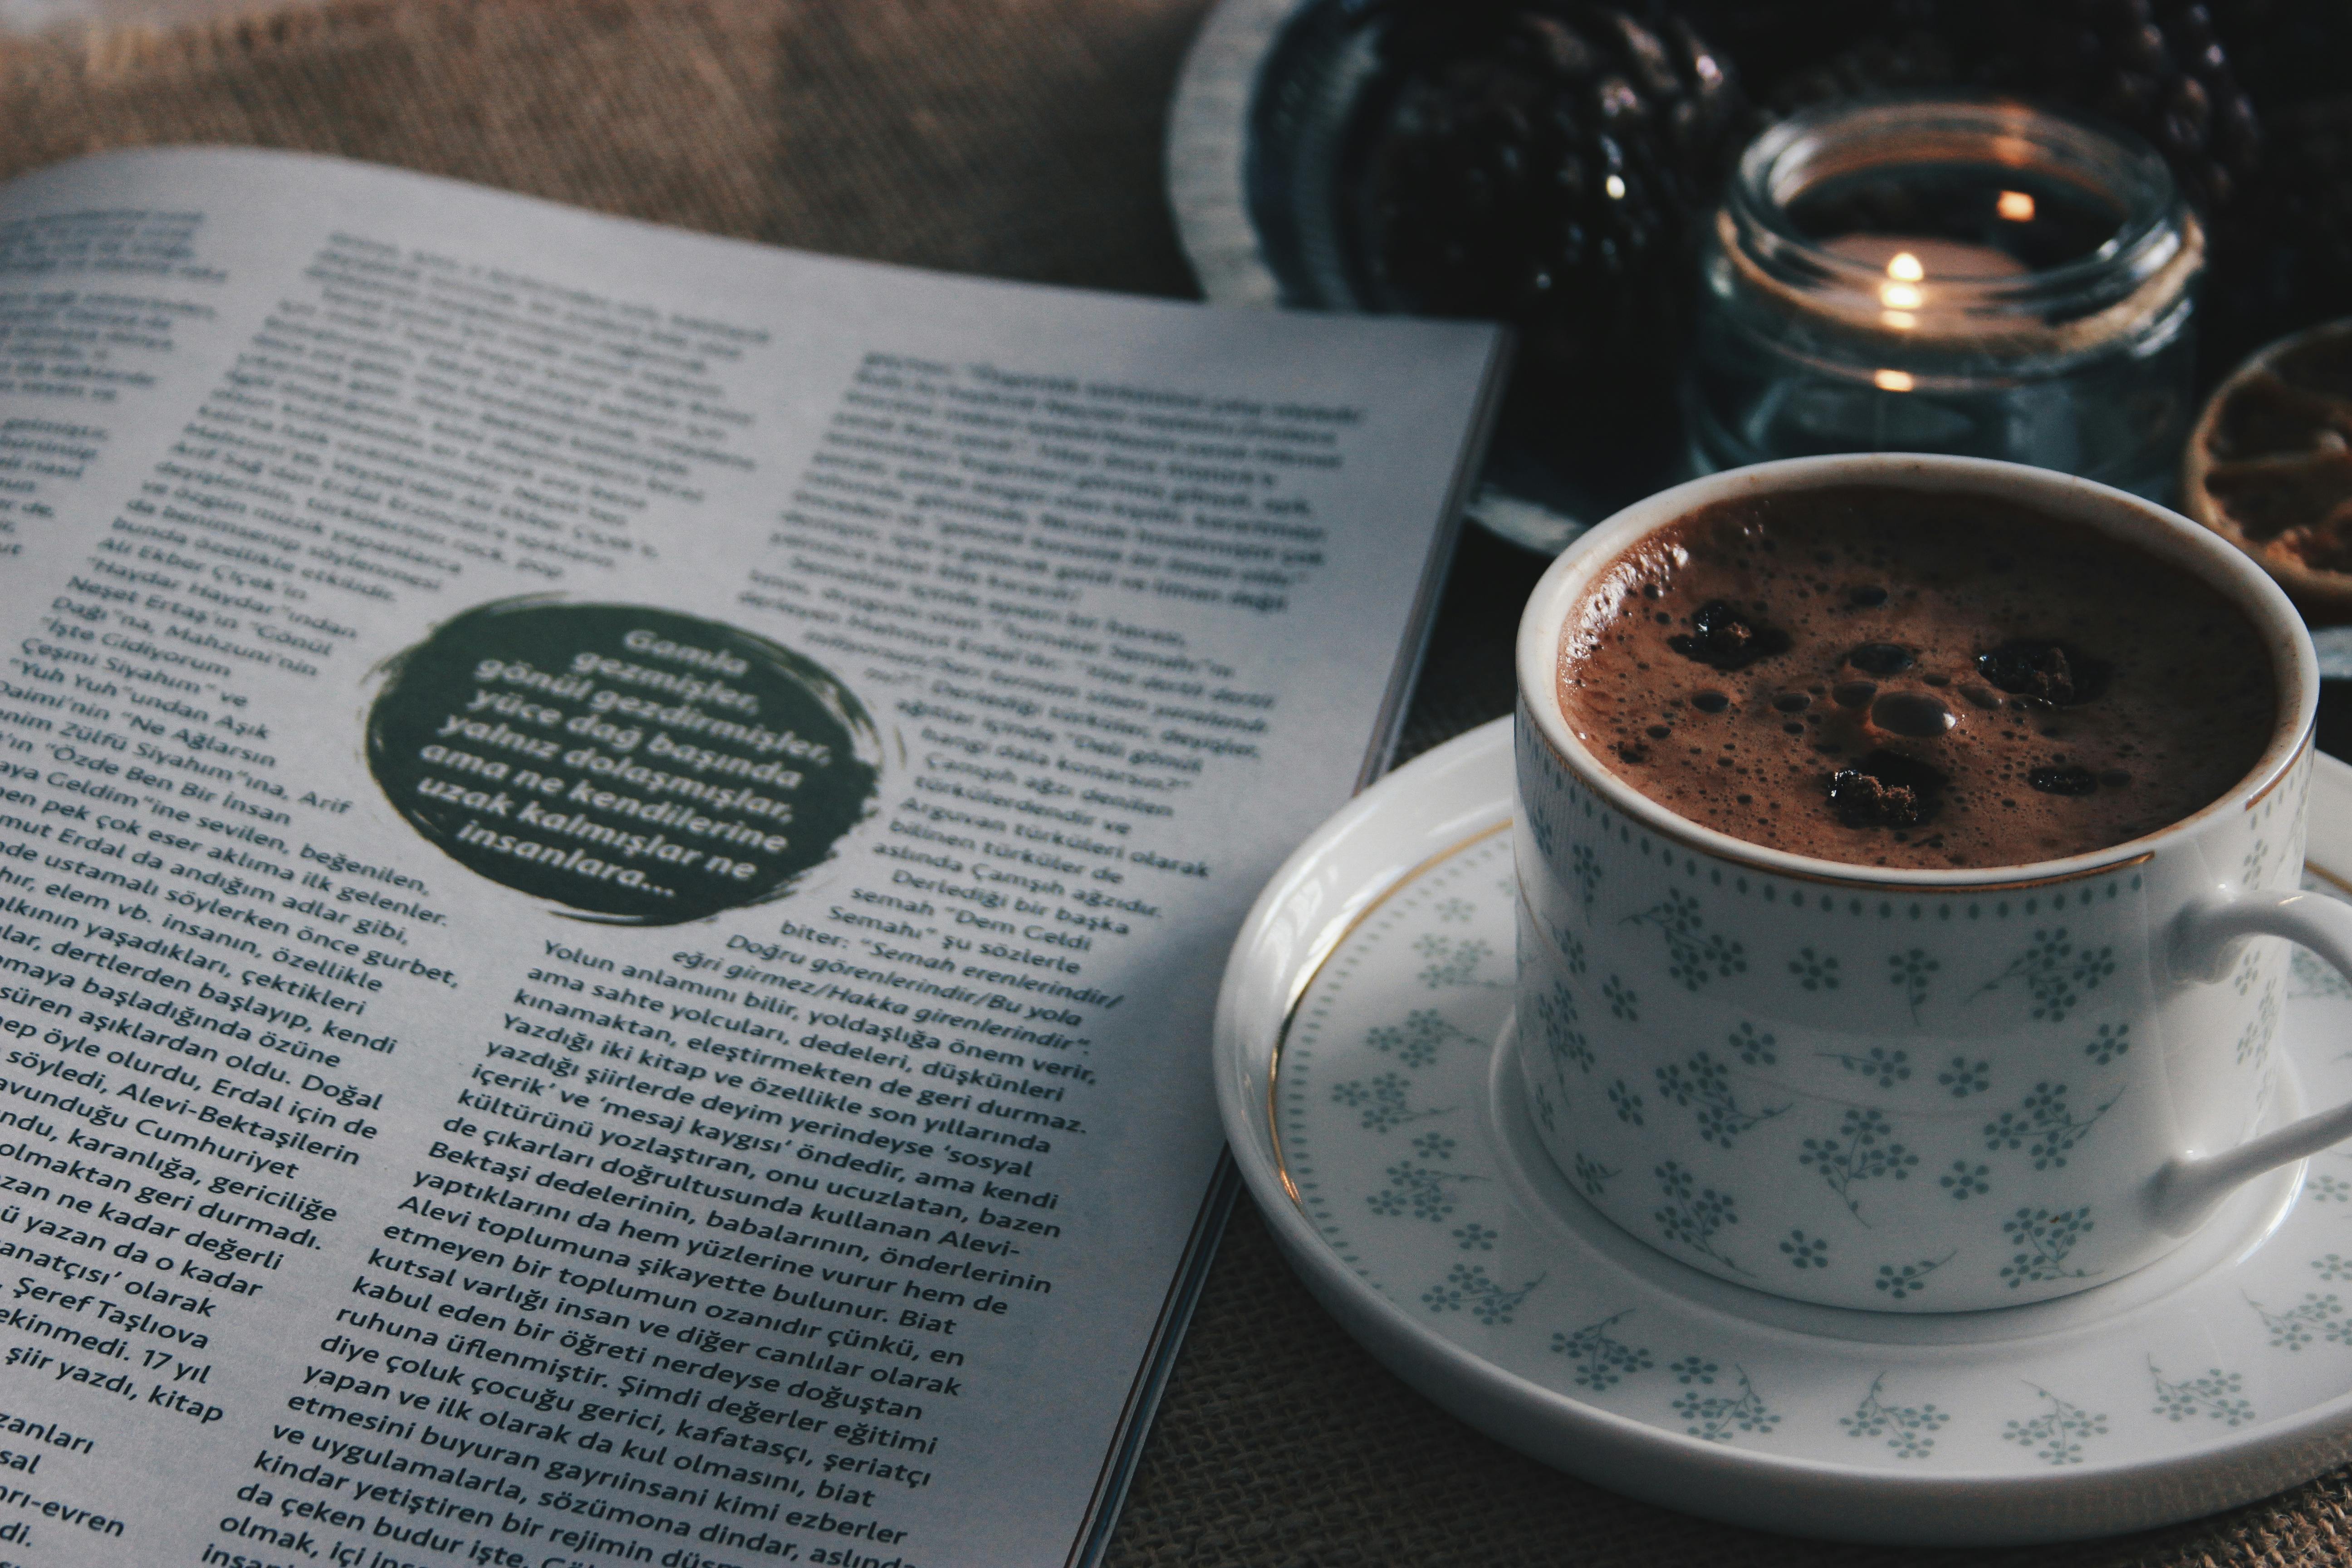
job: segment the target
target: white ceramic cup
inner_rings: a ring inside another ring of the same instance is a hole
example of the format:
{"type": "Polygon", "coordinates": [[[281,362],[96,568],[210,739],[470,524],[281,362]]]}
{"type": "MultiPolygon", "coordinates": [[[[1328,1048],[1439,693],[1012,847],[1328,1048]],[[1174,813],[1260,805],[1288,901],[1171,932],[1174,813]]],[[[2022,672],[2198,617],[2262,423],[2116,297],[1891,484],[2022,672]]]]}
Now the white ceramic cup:
{"type": "Polygon", "coordinates": [[[2178,1246],[2239,1183],[2352,1135],[2352,1106],[2261,1131],[2283,1070],[2273,1047],[2291,942],[2352,973],[2352,908],[2299,890],[2318,673],[2309,637],[2284,594],[2236,550],[2179,516],[2126,492],[2045,470],[1978,459],[1872,454],[1774,462],[1701,479],[1638,502],[1576,542],[1538,584],[1518,632],[1515,851],[1519,891],[1517,1033],[1531,1119],[1554,1162],[1602,1215],[1662,1252],[1706,1271],[1778,1295],[1850,1308],[1935,1311],[2002,1307],[2065,1294],[2126,1275],[2178,1246]],[[1593,575],[1648,533],[1709,503],[1744,495],[1854,484],[1978,494],[2073,520],[2203,578],[2242,609],[2268,647],[2278,700],[2276,727],[2253,770],[2219,800],[2158,833],[2092,853],[2014,868],[1923,871],[1846,865],[1759,847],[1684,819],[1633,791],[1571,733],[1556,695],[1564,624],[1593,575]]]}

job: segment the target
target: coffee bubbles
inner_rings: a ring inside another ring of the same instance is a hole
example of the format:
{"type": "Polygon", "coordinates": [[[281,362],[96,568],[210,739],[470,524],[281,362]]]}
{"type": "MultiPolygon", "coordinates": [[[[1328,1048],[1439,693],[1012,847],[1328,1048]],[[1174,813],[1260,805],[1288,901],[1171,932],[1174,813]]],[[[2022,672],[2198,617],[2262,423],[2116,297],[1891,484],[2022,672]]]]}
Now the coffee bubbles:
{"type": "Polygon", "coordinates": [[[2105,689],[2113,668],[2107,661],[2091,655],[2080,647],[2046,638],[2012,638],[1976,657],[1978,672],[2000,689],[2054,706],[2068,706],[2095,700],[2105,689]]]}
{"type": "Polygon", "coordinates": [[[2218,797],[2249,770],[2269,739],[2275,700],[2267,654],[2243,615],[2182,571],[2066,521],[1977,497],[1849,487],[1728,500],[1687,516],[1596,577],[1563,645],[1559,695],[1569,724],[1626,783],[1678,815],[1742,838],[1829,860],[1928,868],[2027,864],[2119,843],[2168,825],[2218,797]]]}
{"type": "Polygon", "coordinates": [[[1884,677],[1895,675],[1912,668],[1917,661],[1912,650],[1896,644],[1881,642],[1862,644],[1849,652],[1844,662],[1870,675],[1884,677]]]}
{"type": "Polygon", "coordinates": [[[1959,717],[1940,700],[1924,692],[1896,691],[1879,696],[1871,705],[1869,711],[1871,723],[1893,735],[1917,739],[1940,738],[1958,724],[1959,717]]]}

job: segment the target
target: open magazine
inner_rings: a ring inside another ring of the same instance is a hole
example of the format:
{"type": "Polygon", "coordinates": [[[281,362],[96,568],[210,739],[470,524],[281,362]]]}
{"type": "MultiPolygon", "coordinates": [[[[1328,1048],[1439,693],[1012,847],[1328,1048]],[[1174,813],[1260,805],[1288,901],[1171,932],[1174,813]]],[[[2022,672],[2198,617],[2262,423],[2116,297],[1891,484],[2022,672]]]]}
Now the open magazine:
{"type": "Polygon", "coordinates": [[[0,1556],[39,1564],[972,1565],[1066,1563],[1097,1551],[1221,1212],[1205,1043],[1223,952],[1261,879],[1384,756],[1497,376],[1498,335],[1485,327],[1255,314],[928,275],[677,233],[419,176],[288,154],[180,149],[83,160],[0,188],[0,1556]]]}

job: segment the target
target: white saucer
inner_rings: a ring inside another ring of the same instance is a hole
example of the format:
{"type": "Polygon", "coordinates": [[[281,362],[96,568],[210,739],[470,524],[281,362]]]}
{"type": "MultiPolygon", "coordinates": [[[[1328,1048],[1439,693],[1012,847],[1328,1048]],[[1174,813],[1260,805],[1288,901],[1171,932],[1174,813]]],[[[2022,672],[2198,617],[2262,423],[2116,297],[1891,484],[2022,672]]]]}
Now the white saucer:
{"type": "MultiPolygon", "coordinates": [[[[2335,1152],[2246,1189],[2181,1251],[2141,1273],[2059,1301],[1990,1312],[1912,1316],[1814,1308],[1725,1284],[1649,1250],[1597,1216],[1529,1136],[1511,1080],[1510,746],[1507,719],[1480,728],[1398,771],[1331,819],[1290,858],[1261,896],[1238,940],[1219,1002],[1213,1067],[1234,1154],[1294,1267],[1352,1335],[1423,1394],[1497,1439],[1578,1476],[1671,1508],[1790,1533],[1907,1544],[2004,1544],[2125,1532],[2215,1511],[2292,1486],[2352,1457],[2352,1152],[2335,1152]]],[[[2352,986],[2299,956],[2281,1037],[2292,1072],[2277,1114],[2352,1098],[2352,986]]],[[[2314,782],[2310,885],[2340,891],[2352,881],[2352,768],[2322,757],[2314,782]]]]}

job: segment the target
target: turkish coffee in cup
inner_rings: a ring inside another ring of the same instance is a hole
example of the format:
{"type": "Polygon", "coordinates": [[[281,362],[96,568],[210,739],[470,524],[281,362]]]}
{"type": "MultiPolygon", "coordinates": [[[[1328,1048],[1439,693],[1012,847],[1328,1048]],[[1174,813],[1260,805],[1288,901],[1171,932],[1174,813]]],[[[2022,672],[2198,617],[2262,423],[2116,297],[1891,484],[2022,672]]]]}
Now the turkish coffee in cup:
{"type": "Polygon", "coordinates": [[[2116,539],[2012,500],[1869,486],[1735,496],[1702,508],[1644,537],[1591,578],[1564,627],[1558,700],[1570,728],[1620,779],[1671,812],[1746,840],[1825,860],[1925,868],[2017,866],[2095,850],[2159,830],[2215,800],[2254,767],[2275,723],[2275,688],[2263,640],[2241,610],[2201,579],[2116,539]]]}
{"type": "Polygon", "coordinates": [[[1537,585],[1519,630],[1515,845],[1518,894],[1516,1067],[1536,1134],[1570,1183],[1608,1219],[1673,1258],[1761,1290],[1832,1305],[1922,1312],[2042,1300],[2119,1278],[2173,1249],[2243,1181],[2352,1134],[2352,1107],[2273,1127],[2292,1095],[2276,1047],[2289,938],[2352,971],[2352,909],[2298,891],[2317,667],[2300,620],[2271,581],[2203,530],[2139,498],[2049,471],[1972,459],[1881,455],[1790,460],[1709,477],[1646,500],[1580,539],[1537,585]]]}

